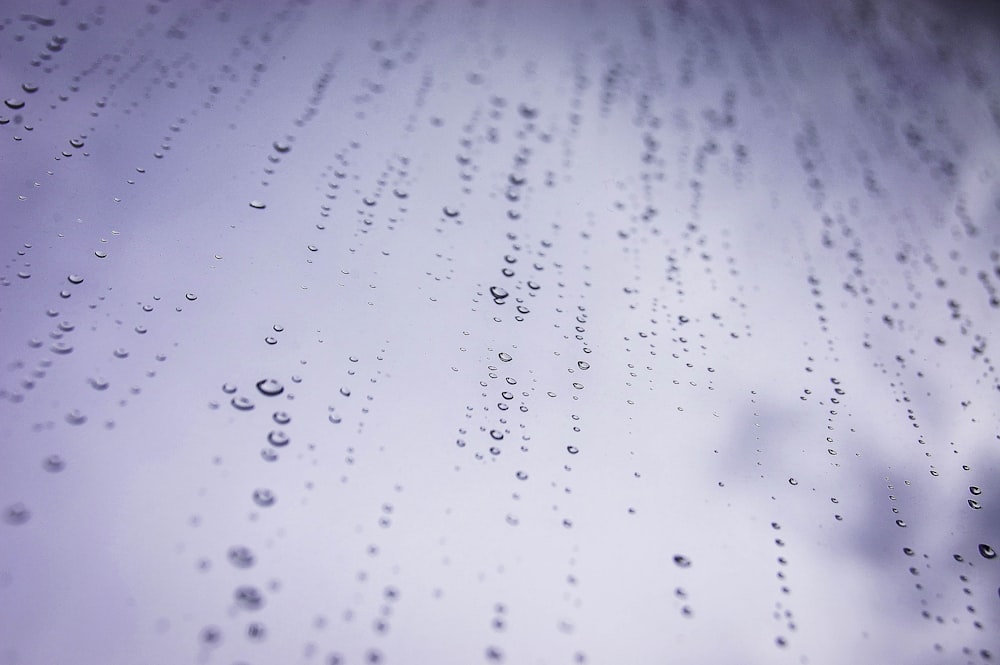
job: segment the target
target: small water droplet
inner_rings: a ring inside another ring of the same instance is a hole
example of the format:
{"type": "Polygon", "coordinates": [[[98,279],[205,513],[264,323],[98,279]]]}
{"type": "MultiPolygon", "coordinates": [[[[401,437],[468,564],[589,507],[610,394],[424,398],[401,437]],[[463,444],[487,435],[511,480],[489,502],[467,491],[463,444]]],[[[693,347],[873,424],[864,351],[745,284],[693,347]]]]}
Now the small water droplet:
{"type": "Polygon", "coordinates": [[[252,499],[259,507],[270,507],[276,502],[276,496],[271,490],[264,488],[258,488],[253,492],[252,499]]]}
{"type": "Polygon", "coordinates": [[[271,345],[276,345],[278,341],[275,337],[271,336],[266,336],[265,339],[266,344],[271,345]]]}
{"type": "Polygon", "coordinates": [[[53,473],[61,472],[65,467],[66,463],[63,457],[57,454],[52,454],[45,458],[42,465],[44,470],[53,473]]]}
{"type": "Polygon", "coordinates": [[[290,152],[292,146],[288,143],[283,141],[273,141],[273,147],[276,152],[284,154],[290,152]]]}
{"type": "Polygon", "coordinates": [[[789,478],[788,483],[789,481],[789,484],[794,486],[798,485],[798,481],[794,478],[789,478]]]}
{"type": "Polygon", "coordinates": [[[264,604],[264,599],[263,595],[256,587],[245,585],[237,588],[234,593],[234,598],[236,602],[241,608],[252,611],[260,609],[264,604]]]}
{"type": "Polygon", "coordinates": [[[290,438],[285,432],[278,430],[272,430],[267,437],[268,442],[273,446],[278,447],[283,447],[289,444],[290,438]]]}
{"type": "Polygon", "coordinates": [[[23,100],[16,98],[7,98],[5,101],[5,105],[9,108],[13,110],[17,110],[22,108],[25,106],[25,102],[23,100]]]}
{"type": "Polygon", "coordinates": [[[978,486],[970,486],[969,489],[970,493],[976,496],[977,496],[981,495],[982,491],[978,486]]]}
{"type": "Polygon", "coordinates": [[[247,397],[243,396],[236,396],[231,401],[232,406],[237,409],[243,411],[248,411],[253,409],[254,405],[252,401],[247,397]]]}
{"type": "Polygon", "coordinates": [[[571,454],[576,454],[579,452],[579,448],[575,446],[571,445],[567,445],[567,451],[571,454]]]}
{"type": "Polygon", "coordinates": [[[284,391],[283,385],[275,379],[262,379],[256,383],[257,389],[263,394],[267,396],[276,396],[280,394],[284,391]]]}
{"type": "Polygon", "coordinates": [[[84,424],[87,420],[87,416],[78,410],[73,410],[65,416],[66,422],[72,425],[80,425],[84,424]]]}
{"type": "Polygon", "coordinates": [[[186,292],[185,297],[188,301],[193,301],[197,300],[197,295],[193,293],[187,293],[186,292]]]}
{"type": "Polygon", "coordinates": [[[264,202],[257,200],[253,200],[249,202],[249,207],[256,209],[262,209],[266,208],[266,204],[264,202]]]}
{"type": "Polygon", "coordinates": [[[273,414],[273,420],[277,423],[283,425],[287,424],[292,420],[289,414],[283,411],[278,411],[273,414]]]}
{"type": "Polygon", "coordinates": [[[498,355],[499,359],[504,362],[509,362],[512,360],[512,356],[505,352],[500,352],[498,355]]]}
{"type": "Polygon", "coordinates": [[[70,274],[67,278],[68,281],[73,284],[78,284],[82,283],[85,279],[81,276],[76,274],[70,274]]]}
{"type": "Polygon", "coordinates": [[[102,259],[107,258],[108,254],[106,251],[98,250],[97,249],[94,253],[96,257],[102,259]]]}
{"type": "Polygon", "coordinates": [[[686,557],[682,555],[675,555],[673,558],[674,563],[678,566],[682,568],[687,568],[691,566],[691,561],[686,557]]]}
{"type": "Polygon", "coordinates": [[[972,508],[976,510],[982,509],[981,508],[981,504],[977,501],[973,499],[969,499],[968,501],[968,505],[972,508]]]}
{"type": "Polygon", "coordinates": [[[997,556],[997,554],[993,547],[988,544],[979,544],[978,548],[981,555],[982,556],[987,559],[995,559],[997,556]]]}
{"type": "Polygon", "coordinates": [[[30,519],[31,513],[23,503],[18,502],[7,507],[5,511],[4,519],[7,524],[14,525],[21,525],[25,523],[30,519]]]}
{"type": "Polygon", "coordinates": [[[246,546],[239,545],[230,547],[227,553],[227,557],[231,564],[238,568],[250,568],[255,562],[255,557],[252,551],[246,546]]]}
{"type": "Polygon", "coordinates": [[[490,292],[495,300],[502,300],[508,297],[509,293],[503,288],[499,286],[490,286],[490,292]]]}
{"type": "Polygon", "coordinates": [[[895,522],[897,526],[902,527],[900,528],[905,528],[907,525],[905,521],[901,519],[897,519],[895,522]]]}
{"type": "Polygon", "coordinates": [[[504,433],[499,430],[493,428],[490,432],[490,436],[495,440],[502,440],[504,437],[504,433]]]}

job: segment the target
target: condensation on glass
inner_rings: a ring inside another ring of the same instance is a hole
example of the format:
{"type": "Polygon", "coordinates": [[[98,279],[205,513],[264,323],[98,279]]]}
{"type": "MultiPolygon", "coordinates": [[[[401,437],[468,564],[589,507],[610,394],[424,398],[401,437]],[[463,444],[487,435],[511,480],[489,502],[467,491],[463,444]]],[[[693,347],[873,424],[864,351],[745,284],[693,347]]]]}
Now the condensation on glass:
{"type": "Polygon", "coordinates": [[[999,381],[994,346],[1000,319],[1000,20],[989,3],[824,2],[245,2],[159,0],[147,3],[7,2],[0,12],[0,663],[179,663],[981,663],[1000,659],[999,381]]]}

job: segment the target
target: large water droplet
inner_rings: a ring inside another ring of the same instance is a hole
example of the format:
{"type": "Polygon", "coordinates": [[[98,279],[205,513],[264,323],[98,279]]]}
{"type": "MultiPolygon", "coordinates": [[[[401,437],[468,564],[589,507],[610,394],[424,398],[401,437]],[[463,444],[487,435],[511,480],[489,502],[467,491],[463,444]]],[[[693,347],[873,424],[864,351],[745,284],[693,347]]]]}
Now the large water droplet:
{"type": "Polygon", "coordinates": [[[265,209],[267,205],[263,202],[258,200],[253,200],[249,202],[249,207],[256,209],[265,209]]]}
{"type": "Polygon", "coordinates": [[[988,544],[979,544],[978,548],[981,555],[982,556],[987,559],[996,559],[997,554],[993,547],[988,544]]]}

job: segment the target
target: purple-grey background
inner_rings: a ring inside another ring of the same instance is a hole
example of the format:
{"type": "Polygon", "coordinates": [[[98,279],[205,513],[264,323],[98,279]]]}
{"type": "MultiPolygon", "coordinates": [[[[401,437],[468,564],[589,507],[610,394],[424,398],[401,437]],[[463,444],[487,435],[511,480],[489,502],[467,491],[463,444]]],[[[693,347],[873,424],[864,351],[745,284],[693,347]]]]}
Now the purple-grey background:
{"type": "Polygon", "coordinates": [[[881,2],[158,2],[112,4],[8,1],[0,10],[0,311],[0,663],[711,663],[982,662],[1000,657],[1000,546],[998,378],[992,355],[1000,303],[1000,21],[988,4],[881,2]]]}

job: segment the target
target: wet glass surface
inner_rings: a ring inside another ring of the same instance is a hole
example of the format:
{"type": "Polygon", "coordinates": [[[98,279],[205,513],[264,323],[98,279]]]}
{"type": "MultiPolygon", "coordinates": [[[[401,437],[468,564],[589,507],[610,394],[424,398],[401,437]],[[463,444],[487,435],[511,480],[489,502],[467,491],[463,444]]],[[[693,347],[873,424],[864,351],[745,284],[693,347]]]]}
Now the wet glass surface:
{"type": "Polygon", "coordinates": [[[989,3],[477,2],[158,2],[7,2],[0,10],[0,451],[0,663],[164,663],[982,663],[1000,658],[1000,508],[997,503],[1000,387],[992,349],[1000,319],[1000,21],[989,3]]]}

